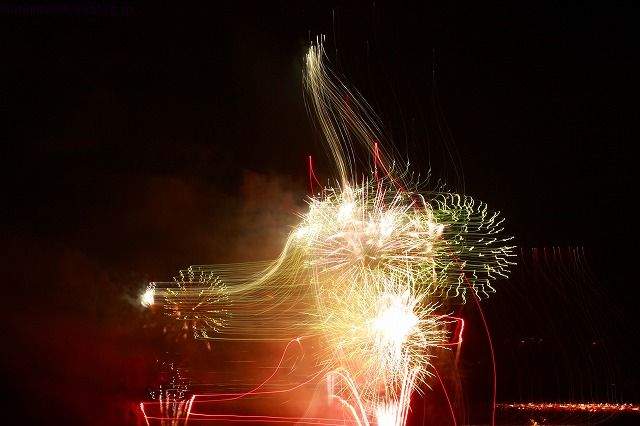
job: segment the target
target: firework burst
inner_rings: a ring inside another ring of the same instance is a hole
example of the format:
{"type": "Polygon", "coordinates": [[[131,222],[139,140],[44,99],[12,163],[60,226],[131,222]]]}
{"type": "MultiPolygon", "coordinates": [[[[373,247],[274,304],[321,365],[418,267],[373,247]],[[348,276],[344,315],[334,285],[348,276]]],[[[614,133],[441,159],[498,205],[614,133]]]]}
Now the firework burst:
{"type": "Polygon", "coordinates": [[[308,104],[317,117],[336,167],[338,180],[334,186],[323,186],[308,199],[308,211],[301,213],[300,224],[291,233],[280,256],[274,262],[191,267],[179,273],[173,283],[152,283],[141,302],[148,305],[158,298],[162,299],[166,314],[175,320],[191,323],[197,338],[300,341],[299,335],[318,337],[322,342],[311,353],[326,376],[330,396],[348,410],[356,423],[400,426],[406,421],[412,392],[423,389],[435,371],[430,367],[435,348],[448,349],[451,345],[450,325],[459,321],[443,311],[447,299],[456,298],[464,302],[470,291],[475,301],[494,291],[491,281],[508,275],[513,251],[508,238],[501,237],[503,219],[484,204],[467,196],[444,192],[425,191],[405,173],[395,173],[394,155],[381,149],[382,133],[372,110],[358,94],[352,92],[325,65],[322,43],[312,45],[306,58],[305,82],[309,95],[308,104]],[[355,153],[365,151],[367,160],[355,153]],[[368,171],[361,176],[355,172],[363,169],[368,171]]]}

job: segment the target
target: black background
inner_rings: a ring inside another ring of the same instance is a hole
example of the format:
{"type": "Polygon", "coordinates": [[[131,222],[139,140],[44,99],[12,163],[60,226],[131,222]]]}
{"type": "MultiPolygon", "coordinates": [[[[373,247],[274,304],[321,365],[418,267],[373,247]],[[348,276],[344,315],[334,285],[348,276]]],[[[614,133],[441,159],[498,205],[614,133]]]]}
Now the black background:
{"type": "MultiPolygon", "coordinates": [[[[638,62],[637,8],[624,2],[514,2],[510,5],[427,1],[421,4],[301,2],[191,4],[88,3],[74,13],[50,12],[38,17],[24,10],[28,3],[4,3],[0,23],[0,95],[3,202],[3,366],[13,414],[25,424],[120,424],[135,400],[144,397],[152,373],[148,363],[157,347],[142,331],[146,314],[137,308],[135,299],[148,280],[164,280],[186,265],[273,258],[305,203],[308,154],[316,158],[316,172],[326,180],[332,172],[319,135],[305,109],[302,82],[303,57],[312,37],[326,33],[328,54],[336,70],[357,87],[376,109],[398,151],[409,156],[413,169],[440,179],[502,211],[519,247],[583,247],[603,298],[593,304],[607,303],[600,321],[627,391],[618,399],[637,402],[636,327],[636,169],[638,62]],[[106,16],[105,8],[114,5],[114,16],[106,16]]],[[[542,309],[562,311],[562,305],[551,301],[542,309]]]]}

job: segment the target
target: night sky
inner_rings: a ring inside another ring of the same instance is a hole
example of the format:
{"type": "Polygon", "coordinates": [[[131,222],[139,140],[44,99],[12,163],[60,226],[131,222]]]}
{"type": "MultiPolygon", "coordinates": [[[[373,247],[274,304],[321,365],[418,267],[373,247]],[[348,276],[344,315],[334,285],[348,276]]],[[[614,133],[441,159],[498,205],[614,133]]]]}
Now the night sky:
{"type": "MultiPolygon", "coordinates": [[[[536,299],[549,327],[562,328],[578,303],[588,313],[575,327],[597,328],[619,378],[616,397],[598,393],[592,397],[640,403],[640,381],[633,347],[637,345],[636,197],[639,52],[638,9],[627,2],[514,2],[513,6],[462,5],[455,2],[423,2],[402,6],[389,2],[347,4],[313,1],[201,5],[116,3],[68,3],[68,12],[28,13],[29,3],[0,3],[0,96],[3,188],[2,227],[3,384],[9,424],[133,424],[131,406],[145,397],[154,376],[153,361],[161,345],[147,327],[150,313],[140,310],[136,299],[148,281],[168,279],[187,265],[273,259],[305,205],[308,154],[314,156],[318,177],[329,180],[333,172],[318,131],[305,107],[302,79],[303,58],[310,39],[326,33],[328,55],[334,69],[358,89],[380,115],[389,141],[424,177],[431,168],[431,180],[486,201],[505,215],[507,231],[521,248],[583,247],[591,275],[584,301],[544,299],[543,290],[522,288],[495,303],[530,306],[536,299]]],[[[497,310],[491,314],[500,343],[522,338],[496,323],[512,321],[497,310]]],[[[507,385],[502,400],[518,399],[507,385]]],[[[497,285],[512,288],[524,279],[514,279],[497,285]]]]}

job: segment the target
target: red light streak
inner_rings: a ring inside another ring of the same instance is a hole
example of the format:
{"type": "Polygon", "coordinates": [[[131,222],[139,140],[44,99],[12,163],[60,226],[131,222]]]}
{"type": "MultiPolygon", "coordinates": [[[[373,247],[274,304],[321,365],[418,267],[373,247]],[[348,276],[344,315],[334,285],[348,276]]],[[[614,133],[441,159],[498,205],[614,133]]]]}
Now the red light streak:
{"type": "Polygon", "coordinates": [[[447,401],[448,405],[454,424],[454,426],[457,426],[457,422],[452,404],[448,393],[440,375],[436,367],[434,366],[433,365],[433,369],[440,383],[447,401]]]}
{"type": "Polygon", "coordinates": [[[320,189],[324,186],[320,183],[315,174],[313,167],[312,156],[310,155],[308,156],[309,172],[309,180],[311,195],[313,196],[315,189],[313,184],[314,180],[318,185],[320,189]]]}
{"type": "Polygon", "coordinates": [[[472,295],[482,320],[487,337],[488,343],[490,347],[493,375],[493,389],[492,412],[492,417],[491,426],[495,425],[495,417],[497,401],[497,377],[495,356],[494,349],[488,325],[483,311],[481,307],[476,293],[473,287],[463,269],[457,257],[453,252],[444,238],[445,246],[449,252],[452,258],[460,270],[463,278],[469,289],[469,291],[472,295]]]}

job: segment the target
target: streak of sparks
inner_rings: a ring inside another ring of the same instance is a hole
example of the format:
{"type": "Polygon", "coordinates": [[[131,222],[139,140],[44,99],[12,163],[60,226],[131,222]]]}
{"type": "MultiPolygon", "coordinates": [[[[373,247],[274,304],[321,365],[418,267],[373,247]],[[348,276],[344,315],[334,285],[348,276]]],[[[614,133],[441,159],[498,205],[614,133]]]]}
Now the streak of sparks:
{"type": "Polygon", "coordinates": [[[504,410],[537,411],[562,412],[584,412],[595,413],[599,412],[606,413],[616,413],[631,412],[640,413],[640,405],[627,403],[509,403],[498,404],[497,407],[504,410]]]}

